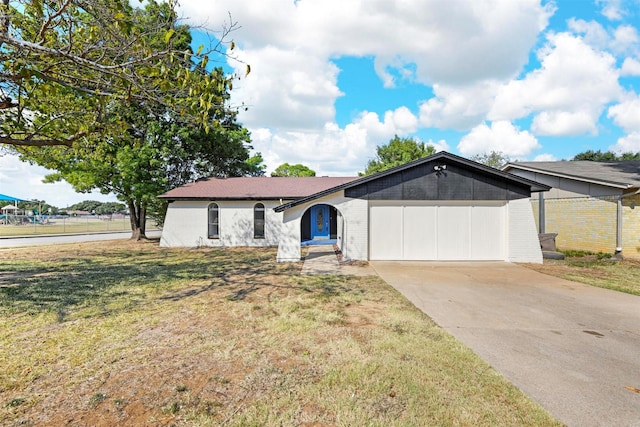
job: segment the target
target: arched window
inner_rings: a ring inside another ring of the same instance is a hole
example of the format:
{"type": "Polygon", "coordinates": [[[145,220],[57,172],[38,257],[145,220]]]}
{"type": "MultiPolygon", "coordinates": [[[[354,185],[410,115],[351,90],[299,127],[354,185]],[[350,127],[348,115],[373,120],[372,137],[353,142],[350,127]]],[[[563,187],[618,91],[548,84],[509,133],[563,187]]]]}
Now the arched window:
{"type": "Polygon", "coordinates": [[[208,207],[208,239],[219,239],[219,206],[215,203],[211,203],[208,207]]]}
{"type": "Polygon", "coordinates": [[[265,238],[265,206],[261,203],[257,203],[254,207],[254,239],[261,239],[265,238]]]}

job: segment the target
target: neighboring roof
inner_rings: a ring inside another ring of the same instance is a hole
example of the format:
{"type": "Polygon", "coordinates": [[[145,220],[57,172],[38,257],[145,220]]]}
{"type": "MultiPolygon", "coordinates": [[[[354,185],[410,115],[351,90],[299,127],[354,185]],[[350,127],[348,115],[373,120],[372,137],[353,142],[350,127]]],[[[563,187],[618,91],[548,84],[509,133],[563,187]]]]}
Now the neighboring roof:
{"type": "Polygon", "coordinates": [[[546,185],[499,170],[444,151],[432,155],[371,175],[359,178],[334,187],[326,189],[299,199],[281,205],[274,208],[275,212],[280,212],[290,208],[341,190],[354,187],[361,184],[376,180],[389,175],[429,162],[443,160],[451,161],[509,181],[525,185],[530,187],[532,192],[548,191],[551,187],[546,185]]]}
{"type": "Polygon", "coordinates": [[[307,196],[357,179],[357,177],[233,177],[231,178],[209,178],[196,181],[174,189],[160,196],[158,198],[173,200],[226,200],[264,200],[295,199],[307,196]]]}
{"type": "Polygon", "coordinates": [[[587,182],[618,188],[627,189],[634,187],[640,187],[640,161],[594,162],[596,161],[558,161],[554,162],[517,162],[509,163],[502,168],[504,170],[517,169],[587,182]]]}

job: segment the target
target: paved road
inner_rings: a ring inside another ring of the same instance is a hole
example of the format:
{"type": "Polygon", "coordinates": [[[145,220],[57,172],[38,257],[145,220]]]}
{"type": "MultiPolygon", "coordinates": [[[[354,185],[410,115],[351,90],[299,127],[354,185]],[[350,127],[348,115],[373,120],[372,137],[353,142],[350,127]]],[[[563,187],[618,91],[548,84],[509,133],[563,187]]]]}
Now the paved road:
{"type": "Polygon", "coordinates": [[[537,401],[562,422],[570,426],[640,426],[640,395],[626,387],[640,389],[640,297],[588,286],[544,275],[514,264],[506,263],[437,263],[415,262],[371,262],[372,266],[382,278],[397,289],[441,326],[467,345],[524,392],[537,401]]]}
{"type": "MultiPolygon", "coordinates": [[[[38,245],[47,245],[65,243],[72,243],[121,239],[128,239],[131,235],[130,231],[125,232],[105,233],[83,234],[71,234],[47,236],[36,236],[9,238],[0,238],[0,247],[12,247],[38,245]]],[[[148,231],[146,237],[159,237],[161,233],[160,231],[148,231]]]]}

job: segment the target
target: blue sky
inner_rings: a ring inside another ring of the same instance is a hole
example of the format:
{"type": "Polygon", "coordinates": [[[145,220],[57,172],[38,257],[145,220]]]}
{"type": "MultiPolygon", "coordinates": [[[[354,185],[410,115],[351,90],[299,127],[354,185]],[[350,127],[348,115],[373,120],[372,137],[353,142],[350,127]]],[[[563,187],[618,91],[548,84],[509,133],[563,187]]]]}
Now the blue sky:
{"type": "MultiPolygon", "coordinates": [[[[241,77],[234,85],[232,104],[249,106],[238,118],[251,131],[254,150],[263,153],[269,172],[284,162],[305,164],[323,175],[352,175],[363,170],[368,160],[374,157],[376,146],[385,144],[395,135],[417,138],[438,148],[467,157],[490,151],[500,151],[514,160],[566,160],[587,149],[640,152],[640,0],[402,0],[298,0],[181,0],[181,13],[189,24],[200,27],[195,44],[203,41],[206,27],[215,35],[229,16],[241,26],[232,34],[236,47],[232,53],[238,60],[223,65],[241,77]],[[251,74],[244,76],[245,62],[251,65],[251,74]]],[[[60,206],[91,197],[75,194],[64,184],[40,184],[44,171],[6,156],[0,158],[0,191],[21,197],[45,199],[60,206]]]]}
{"type": "MultiPolygon", "coordinates": [[[[255,149],[262,152],[270,170],[285,162],[304,163],[324,175],[353,174],[363,169],[378,145],[386,144],[394,135],[412,137],[466,157],[490,151],[500,151],[514,160],[565,160],[584,150],[640,151],[640,0],[422,0],[395,2],[352,0],[347,3],[337,0],[275,0],[215,1],[205,7],[195,0],[182,2],[185,17],[198,17],[190,22],[210,26],[227,10],[243,27],[232,35],[238,47],[234,53],[239,59],[252,65],[252,74],[239,82],[233,101],[249,105],[249,111],[240,115],[240,120],[252,131],[255,149]]],[[[243,64],[228,63],[241,73],[243,64]]]]}

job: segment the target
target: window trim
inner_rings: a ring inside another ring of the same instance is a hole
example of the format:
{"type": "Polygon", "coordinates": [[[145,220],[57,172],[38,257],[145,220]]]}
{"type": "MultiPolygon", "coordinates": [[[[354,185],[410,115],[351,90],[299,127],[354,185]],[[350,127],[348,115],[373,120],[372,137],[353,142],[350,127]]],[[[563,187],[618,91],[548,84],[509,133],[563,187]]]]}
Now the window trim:
{"type": "Polygon", "coordinates": [[[208,239],[220,239],[220,208],[218,204],[213,202],[208,205],[207,214],[207,223],[208,227],[207,232],[208,239]],[[216,218],[217,222],[211,222],[211,215],[214,210],[216,214],[216,218]],[[212,233],[212,229],[215,226],[217,233],[212,233]]]}
{"type": "Polygon", "coordinates": [[[266,209],[264,203],[256,203],[253,208],[253,239],[265,239],[266,237],[265,227],[266,223],[266,209]],[[260,213],[262,218],[259,218],[260,213]],[[258,232],[261,231],[261,233],[258,232]]]}

